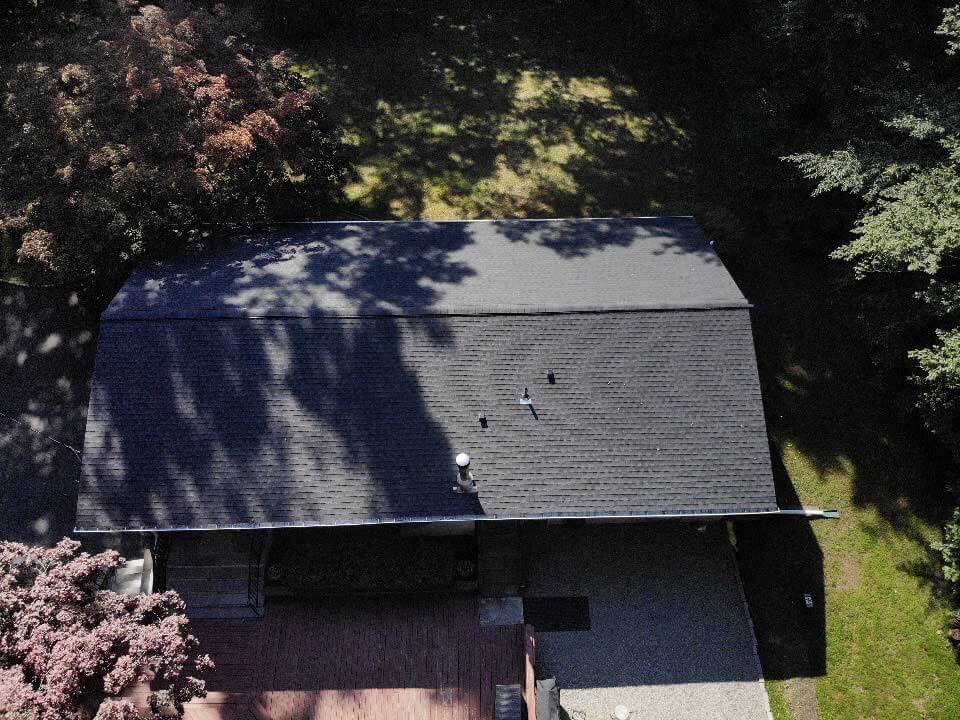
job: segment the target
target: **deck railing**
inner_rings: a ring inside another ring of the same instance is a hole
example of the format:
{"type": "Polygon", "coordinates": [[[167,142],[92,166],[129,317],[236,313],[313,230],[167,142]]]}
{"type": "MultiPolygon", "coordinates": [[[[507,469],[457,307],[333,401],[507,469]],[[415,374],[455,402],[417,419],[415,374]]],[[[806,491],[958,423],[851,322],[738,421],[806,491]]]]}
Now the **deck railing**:
{"type": "Polygon", "coordinates": [[[524,702],[526,709],[526,720],[536,720],[536,680],[535,676],[536,658],[536,640],[533,625],[527,624],[524,627],[524,652],[525,656],[524,669],[524,702]]]}

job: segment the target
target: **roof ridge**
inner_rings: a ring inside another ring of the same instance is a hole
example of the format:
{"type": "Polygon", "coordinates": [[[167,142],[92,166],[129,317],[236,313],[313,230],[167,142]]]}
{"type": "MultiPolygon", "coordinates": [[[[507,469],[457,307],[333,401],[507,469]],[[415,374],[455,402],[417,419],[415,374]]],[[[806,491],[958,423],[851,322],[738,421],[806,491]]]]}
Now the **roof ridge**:
{"type": "Polygon", "coordinates": [[[285,220],[256,226],[260,230],[283,225],[336,224],[358,224],[365,223],[388,224],[461,224],[485,223],[546,222],[615,221],[647,220],[694,219],[694,215],[688,214],[666,215],[635,215],[613,216],[595,216],[552,218],[482,218],[470,219],[458,218],[428,219],[424,218],[407,220],[399,219],[386,219],[382,220],[365,218],[361,219],[327,220],[285,220]]]}
{"type": "Polygon", "coordinates": [[[379,312],[349,312],[323,311],[318,308],[316,312],[307,313],[291,311],[287,313],[275,311],[259,313],[238,307],[235,312],[226,312],[221,309],[212,310],[208,313],[188,312],[183,313],[128,310],[102,316],[102,322],[170,320],[220,320],[322,318],[328,319],[444,317],[551,316],[621,314],[651,312],[696,312],[734,310],[750,310],[755,306],[751,303],[725,303],[631,305],[627,306],[575,307],[555,309],[523,310],[498,309],[480,310],[454,309],[441,311],[427,310],[420,312],[401,312],[386,310],[379,312]]]}

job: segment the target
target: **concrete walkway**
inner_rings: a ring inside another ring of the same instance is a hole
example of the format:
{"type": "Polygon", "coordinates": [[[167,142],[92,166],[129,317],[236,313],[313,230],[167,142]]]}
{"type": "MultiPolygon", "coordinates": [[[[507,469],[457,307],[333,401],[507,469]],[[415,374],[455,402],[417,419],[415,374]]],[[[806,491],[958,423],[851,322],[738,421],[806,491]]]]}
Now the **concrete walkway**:
{"type": "Polygon", "coordinates": [[[702,534],[691,525],[650,522],[630,525],[528,526],[525,533],[526,596],[588,595],[592,629],[578,632],[538,632],[538,677],[556,676],[561,690],[561,706],[571,720],[608,720],[620,703],[634,710],[630,720],[769,720],[769,706],[748,615],[738,584],[730,546],[717,528],[702,534]]]}

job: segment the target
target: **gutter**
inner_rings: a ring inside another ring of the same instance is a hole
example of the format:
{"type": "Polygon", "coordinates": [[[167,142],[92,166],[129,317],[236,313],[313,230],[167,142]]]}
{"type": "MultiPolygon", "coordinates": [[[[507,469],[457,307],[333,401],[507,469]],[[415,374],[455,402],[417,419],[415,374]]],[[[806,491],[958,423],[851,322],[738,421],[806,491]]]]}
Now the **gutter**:
{"type": "Polygon", "coordinates": [[[830,509],[808,508],[801,507],[799,508],[784,508],[779,510],[778,514],[782,516],[807,518],[810,519],[840,519],[840,512],[835,509],[830,509]]]}
{"type": "Polygon", "coordinates": [[[375,518],[343,522],[222,524],[196,527],[185,526],[165,527],[75,528],[74,533],[81,534],[136,532],[154,532],[158,533],[175,532],[220,531],[281,529],[301,529],[321,527],[352,527],[370,525],[390,525],[459,522],[533,521],[540,520],[589,520],[593,519],[614,520],[715,520],[742,517],[793,517],[813,519],[839,518],[839,511],[813,508],[797,508],[779,509],[774,510],[660,514],[648,513],[580,513],[475,515],[416,517],[398,519],[392,518],[387,519],[375,518]]]}

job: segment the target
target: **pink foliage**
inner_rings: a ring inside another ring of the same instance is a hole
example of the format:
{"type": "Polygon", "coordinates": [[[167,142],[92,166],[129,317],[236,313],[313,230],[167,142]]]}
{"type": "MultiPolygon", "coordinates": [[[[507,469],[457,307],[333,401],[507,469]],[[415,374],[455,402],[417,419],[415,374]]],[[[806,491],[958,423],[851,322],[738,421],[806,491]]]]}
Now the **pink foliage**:
{"type": "Polygon", "coordinates": [[[326,119],[323,100],[295,70],[288,55],[262,45],[255,18],[249,10],[197,0],[179,0],[156,5],[140,0],[101,0],[72,15],[70,22],[39,29],[8,43],[0,69],[0,85],[3,89],[0,139],[0,244],[16,248],[19,260],[35,270],[79,277],[113,272],[152,254],[165,255],[186,245],[204,245],[212,228],[227,234],[232,228],[303,214],[315,215],[330,199],[337,197],[346,167],[339,155],[339,130],[326,119]]]}
{"type": "Polygon", "coordinates": [[[150,696],[151,718],[180,717],[185,703],[205,694],[203,682],[191,675],[213,666],[208,657],[198,655],[198,642],[191,633],[183,602],[176,592],[129,596],[101,589],[102,581],[125,561],[112,550],[94,556],[80,551],[80,543],[66,538],[53,548],[33,548],[17,543],[0,543],[0,719],[61,720],[129,720],[142,717],[129,702],[112,699],[139,682],[149,680],[157,690],[150,696]]]}

